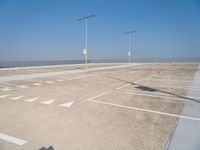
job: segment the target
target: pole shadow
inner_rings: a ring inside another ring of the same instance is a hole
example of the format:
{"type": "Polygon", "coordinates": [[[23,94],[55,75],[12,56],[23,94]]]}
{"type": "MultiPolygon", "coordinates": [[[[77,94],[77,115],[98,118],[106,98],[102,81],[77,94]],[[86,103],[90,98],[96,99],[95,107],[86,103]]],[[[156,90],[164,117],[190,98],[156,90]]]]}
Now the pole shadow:
{"type": "Polygon", "coordinates": [[[107,75],[105,76],[119,81],[121,81],[132,85],[136,85],[136,87],[134,87],[143,91],[154,92],[158,92],[156,91],[166,94],[179,98],[191,101],[198,103],[200,103],[200,100],[198,99],[194,99],[189,97],[183,96],[173,93],[165,91],[158,89],[143,85],[133,82],[132,82],[125,80],[110,76],[107,75]]]}
{"type": "Polygon", "coordinates": [[[48,148],[44,147],[39,148],[38,150],[56,150],[52,147],[54,146],[49,146],[48,148]]]}

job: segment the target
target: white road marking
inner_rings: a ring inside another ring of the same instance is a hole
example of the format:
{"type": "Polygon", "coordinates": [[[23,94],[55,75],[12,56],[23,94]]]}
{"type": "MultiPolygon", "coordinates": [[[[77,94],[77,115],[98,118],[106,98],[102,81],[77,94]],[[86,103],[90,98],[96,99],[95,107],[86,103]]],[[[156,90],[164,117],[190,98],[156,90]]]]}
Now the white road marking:
{"type": "Polygon", "coordinates": [[[0,133],[0,139],[13,143],[21,146],[25,144],[26,142],[27,144],[27,141],[17,138],[16,138],[12,136],[7,135],[2,133],[0,133]]]}
{"type": "MultiPolygon", "coordinates": [[[[166,84],[165,82],[164,85],[169,86],[175,86],[178,87],[176,86],[181,87],[189,87],[183,84],[183,86],[181,83],[167,82],[166,84]]],[[[141,84],[154,85],[159,83],[151,82],[144,81],[139,83],[141,84]]],[[[159,86],[159,87],[163,85],[163,82],[162,84],[161,82],[162,85],[157,85],[155,86],[159,86]]]]}
{"type": "Polygon", "coordinates": [[[28,102],[32,102],[40,98],[41,97],[37,97],[33,98],[25,100],[24,101],[28,102]]]}
{"type": "Polygon", "coordinates": [[[48,105],[54,102],[56,100],[54,99],[52,100],[51,100],[40,102],[42,104],[47,104],[48,105]]]}
{"type": "Polygon", "coordinates": [[[129,109],[137,111],[142,111],[144,112],[157,114],[167,116],[180,118],[185,119],[197,121],[200,121],[200,118],[196,118],[192,117],[179,115],[175,114],[167,113],[159,111],[149,110],[151,109],[145,109],[137,107],[132,107],[123,105],[117,104],[106,102],[95,100],[87,99],[87,101],[89,101],[102,104],[113,106],[118,107],[129,109]]]}
{"type": "Polygon", "coordinates": [[[126,84],[122,86],[121,86],[115,89],[118,90],[119,90],[131,84],[126,84]]]}
{"type": "Polygon", "coordinates": [[[88,99],[89,100],[91,100],[104,95],[111,93],[113,91],[108,91],[110,92],[106,92],[95,96],[88,99]]]}
{"type": "MultiPolygon", "coordinates": [[[[119,89],[121,90],[129,92],[137,93],[148,94],[152,94],[152,92],[148,91],[142,91],[144,92],[131,90],[125,89],[119,89]]],[[[171,97],[173,96],[169,96],[171,95],[166,93],[161,94],[163,93],[156,93],[154,92],[155,95],[160,96],[167,96],[171,97]]]]}
{"type": "Polygon", "coordinates": [[[133,92],[128,91],[125,90],[121,91],[112,91],[116,93],[120,93],[132,95],[136,95],[137,96],[138,95],[152,97],[161,98],[169,100],[185,101],[189,101],[190,100],[186,100],[182,98],[178,98],[174,97],[164,96],[160,95],[159,97],[159,95],[147,94],[144,93],[143,95],[143,93],[133,92]]]}
{"type": "MultiPolygon", "coordinates": [[[[130,90],[126,89],[119,89],[123,91],[135,93],[148,94],[148,95],[151,94],[153,95],[152,92],[147,91],[143,92],[130,90]]],[[[172,94],[162,93],[164,94],[160,93],[153,93],[157,96],[162,96],[170,97],[177,97],[172,95],[172,96],[170,95],[172,94]]],[[[189,100],[185,99],[186,98],[189,98],[196,100],[196,101],[200,101],[198,97],[191,97],[183,96],[181,97],[186,97],[184,98],[180,98],[180,99],[184,99],[186,101],[190,100],[189,101],[191,100],[187,99],[189,100]]]]}
{"type": "Polygon", "coordinates": [[[5,91],[9,91],[13,89],[5,88],[4,89],[0,89],[0,90],[5,91]]]}
{"type": "Polygon", "coordinates": [[[11,98],[9,99],[13,100],[17,100],[22,98],[26,96],[20,96],[11,98]]]}
{"type": "MultiPolygon", "coordinates": [[[[160,73],[151,75],[144,78],[138,80],[132,83],[135,84],[143,80],[145,80],[154,76],[158,76],[161,72],[160,73]]],[[[131,84],[129,83],[126,84],[115,89],[119,90],[131,84]]],[[[163,72],[165,72],[164,70],[163,72]]]]}
{"type": "Polygon", "coordinates": [[[40,86],[43,84],[39,83],[34,83],[31,85],[40,86]]]}
{"type": "Polygon", "coordinates": [[[191,77],[187,77],[173,76],[164,76],[162,75],[157,78],[158,79],[167,79],[178,80],[176,79],[183,80],[189,80],[187,81],[194,79],[191,77]]]}
{"type": "Polygon", "coordinates": [[[70,108],[74,102],[73,100],[72,102],[69,102],[64,104],[58,105],[60,106],[70,108]]]}
{"type": "Polygon", "coordinates": [[[164,81],[171,82],[176,82],[183,83],[181,82],[185,83],[192,82],[192,81],[193,80],[189,81],[184,80],[186,81],[177,80],[165,79],[154,79],[153,78],[145,80],[148,81],[153,82],[151,81],[158,82],[166,82],[164,81]]]}
{"type": "Polygon", "coordinates": [[[45,83],[49,84],[53,84],[55,82],[51,81],[46,81],[45,83]]]}
{"type": "Polygon", "coordinates": [[[199,91],[200,89],[200,88],[192,88],[188,86],[180,86],[182,85],[177,86],[177,84],[168,84],[168,86],[165,82],[165,85],[155,85],[155,83],[146,82],[142,82],[144,83],[140,83],[144,86],[151,86],[153,88],[168,88],[169,89],[170,88],[175,89],[179,89],[190,90],[199,91]]]}
{"type": "Polygon", "coordinates": [[[61,79],[56,79],[56,81],[60,82],[64,81],[61,79]]]}
{"type": "Polygon", "coordinates": [[[0,98],[4,98],[10,96],[10,94],[6,95],[1,95],[0,98]]]}
{"type": "Polygon", "coordinates": [[[20,85],[22,86],[18,86],[18,88],[28,88],[28,86],[24,85],[20,85]]]}

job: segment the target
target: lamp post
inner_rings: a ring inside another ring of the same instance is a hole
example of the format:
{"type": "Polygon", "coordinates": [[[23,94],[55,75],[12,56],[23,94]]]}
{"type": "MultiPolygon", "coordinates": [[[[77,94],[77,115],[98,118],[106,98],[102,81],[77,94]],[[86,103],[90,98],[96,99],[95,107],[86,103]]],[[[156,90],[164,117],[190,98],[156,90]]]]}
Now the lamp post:
{"type": "Polygon", "coordinates": [[[76,20],[80,21],[85,20],[85,49],[83,49],[83,52],[85,56],[85,69],[87,72],[87,68],[88,56],[88,19],[97,16],[94,14],[86,16],[85,16],[78,19],[76,20]]]}
{"type": "Polygon", "coordinates": [[[136,30],[134,31],[130,31],[124,32],[124,34],[128,34],[129,36],[129,49],[128,53],[129,59],[129,65],[131,62],[131,57],[132,43],[132,34],[138,32],[136,30]]]}

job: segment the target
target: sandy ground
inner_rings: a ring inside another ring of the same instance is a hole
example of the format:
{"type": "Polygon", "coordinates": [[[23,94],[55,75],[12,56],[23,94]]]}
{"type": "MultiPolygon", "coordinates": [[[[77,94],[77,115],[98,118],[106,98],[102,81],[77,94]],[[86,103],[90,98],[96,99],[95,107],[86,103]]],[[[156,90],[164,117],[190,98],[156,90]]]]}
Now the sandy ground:
{"type": "MultiPolygon", "coordinates": [[[[0,150],[39,150],[39,148],[52,146],[56,150],[68,149],[73,150],[128,150],[132,149],[141,150],[160,150],[164,149],[173,131],[177,118],[173,116],[161,114],[156,112],[160,112],[171,114],[180,114],[185,103],[191,99],[187,98],[187,92],[192,83],[193,77],[199,64],[195,63],[176,63],[172,64],[165,63],[161,64],[147,64],[133,67],[87,73],[55,76],[50,77],[18,81],[13,81],[0,83],[0,133],[15,137],[27,141],[22,146],[0,139],[0,150]],[[70,107],[63,107],[59,105],[72,103],[70,107]],[[155,112],[149,112],[144,110],[150,110],[155,112]],[[142,110],[132,109],[133,108],[138,108],[142,110]],[[38,98],[32,101],[28,100],[38,98]]],[[[60,71],[67,68],[60,67],[41,71],[60,71]]],[[[18,70],[18,74],[26,74],[29,70],[18,70]]],[[[77,69],[71,66],[67,69],[77,69]]],[[[0,72],[1,77],[6,74],[0,72]]],[[[5,75],[14,75],[9,73],[5,75]]],[[[193,89],[197,91],[200,89],[193,89]]]]}

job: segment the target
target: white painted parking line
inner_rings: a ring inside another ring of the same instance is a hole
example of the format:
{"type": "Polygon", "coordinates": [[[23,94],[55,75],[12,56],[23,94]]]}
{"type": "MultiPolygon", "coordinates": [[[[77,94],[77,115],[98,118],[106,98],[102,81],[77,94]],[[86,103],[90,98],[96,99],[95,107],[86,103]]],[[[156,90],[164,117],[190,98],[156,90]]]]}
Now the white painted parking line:
{"type": "Polygon", "coordinates": [[[153,93],[149,91],[144,91],[140,92],[142,91],[137,91],[125,89],[119,89],[121,90],[129,92],[138,93],[146,94],[150,94],[160,96],[167,96],[172,97],[174,96],[170,96],[170,92],[169,94],[165,93],[161,94],[163,93],[154,93],[156,92],[153,93]]]}
{"type": "Polygon", "coordinates": [[[131,84],[126,84],[122,86],[121,86],[115,89],[118,90],[119,90],[131,84]]]}
{"type": "Polygon", "coordinates": [[[142,93],[132,92],[124,90],[122,91],[112,91],[115,93],[119,93],[132,95],[145,96],[150,97],[161,98],[163,98],[159,100],[165,99],[170,100],[185,101],[189,101],[182,98],[179,98],[167,96],[158,95],[148,94],[143,93],[145,94],[142,93]]]}
{"type": "Polygon", "coordinates": [[[176,79],[181,80],[191,80],[194,78],[190,77],[186,77],[176,76],[175,75],[171,76],[164,76],[162,75],[157,78],[159,79],[169,79],[178,80],[176,79]]]}
{"type": "Polygon", "coordinates": [[[12,136],[7,135],[2,133],[0,133],[0,138],[1,140],[5,140],[5,141],[13,143],[21,146],[25,144],[26,142],[27,144],[27,141],[17,138],[16,138],[12,136]]]}
{"type": "Polygon", "coordinates": [[[7,88],[2,88],[4,89],[0,89],[0,90],[5,91],[9,91],[13,89],[7,88]]]}
{"type": "Polygon", "coordinates": [[[66,103],[60,105],[58,106],[70,108],[74,102],[74,101],[66,103]]]}
{"type": "Polygon", "coordinates": [[[100,97],[107,94],[111,93],[113,91],[108,91],[110,92],[106,92],[92,97],[87,100],[91,100],[96,98],[99,97],[100,97]]]}
{"type": "Polygon", "coordinates": [[[11,95],[9,94],[7,95],[1,95],[0,98],[5,98],[11,95]]]}
{"type": "Polygon", "coordinates": [[[178,83],[176,82],[181,83],[190,83],[191,82],[192,84],[192,79],[187,81],[186,80],[182,81],[184,80],[178,80],[164,79],[154,79],[150,78],[152,79],[148,79],[144,81],[155,82],[173,82],[178,83]]]}
{"type": "Polygon", "coordinates": [[[155,85],[155,83],[148,83],[144,82],[146,83],[141,83],[143,87],[144,86],[151,86],[153,88],[165,88],[169,89],[169,88],[173,89],[177,89],[190,90],[199,91],[200,89],[200,88],[191,88],[188,86],[177,86],[177,84],[170,84],[166,85],[168,84],[160,85],[155,85]]]}
{"type": "Polygon", "coordinates": [[[24,85],[20,85],[22,86],[18,86],[18,88],[28,88],[28,86],[24,85]]]}
{"type": "Polygon", "coordinates": [[[20,96],[11,98],[9,99],[13,100],[17,100],[22,98],[26,96],[20,96]]]}
{"type": "Polygon", "coordinates": [[[65,80],[60,79],[56,79],[56,81],[61,82],[65,80]]]}
{"type": "Polygon", "coordinates": [[[150,82],[144,81],[139,83],[142,84],[153,85],[160,87],[164,85],[167,86],[183,87],[187,87],[189,86],[185,86],[189,84],[184,85],[186,84],[177,83],[173,82],[169,82],[158,84],[160,83],[150,82]],[[155,85],[155,84],[156,84],[157,85],[155,85]]]}
{"type": "Polygon", "coordinates": [[[54,102],[56,100],[54,99],[52,100],[51,100],[40,102],[42,104],[47,104],[48,105],[54,102]]]}
{"type": "Polygon", "coordinates": [[[200,121],[200,118],[196,118],[192,117],[179,115],[175,114],[167,113],[159,111],[149,110],[151,109],[145,109],[137,107],[132,107],[124,105],[117,104],[106,102],[95,100],[87,99],[87,101],[89,101],[102,104],[107,105],[118,107],[123,108],[129,109],[137,111],[141,111],[144,112],[157,114],[165,116],[175,117],[185,119],[197,121],[200,121]]]}
{"type": "Polygon", "coordinates": [[[43,84],[39,83],[34,83],[31,85],[37,86],[41,86],[43,84]]]}
{"type": "Polygon", "coordinates": [[[46,81],[45,83],[49,84],[53,84],[55,82],[51,81],[46,81]]]}
{"type": "Polygon", "coordinates": [[[28,102],[32,102],[40,98],[41,97],[37,97],[33,98],[25,100],[24,101],[28,102]]]}
{"type": "MultiPolygon", "coordinates": [[[[156,74],[154,74],[146,77],[138,80],[132,83],[134,83],[135,84],[139,82],[150,78],[154,76],[158,76],[160,73],[156,74]]],[[[119,90],[131,84],[129,83],[126,84],[115,89],[119,90]]],[[[164,70],[163,72],[165,72],[164,70]]]]}

